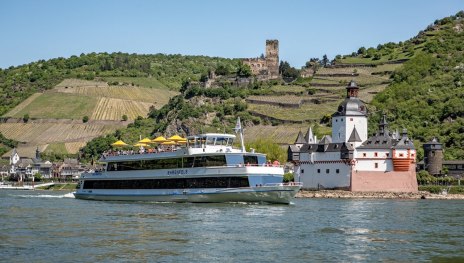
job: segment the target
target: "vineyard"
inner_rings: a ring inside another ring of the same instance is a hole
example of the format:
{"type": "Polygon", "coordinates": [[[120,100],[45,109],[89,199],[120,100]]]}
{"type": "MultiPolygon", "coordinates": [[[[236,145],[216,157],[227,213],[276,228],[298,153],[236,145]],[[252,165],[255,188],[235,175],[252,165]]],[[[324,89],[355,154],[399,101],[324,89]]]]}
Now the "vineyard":
{"type": "MultiPolygon", "coordinates": [[[[33,95],[34,99],[19,110],[15,108],[4,116],[9,117],[22,118],[26,113],[32,118],[43,118],[66,119],[82,119],[83,116],[90,116],[94,109],[98,99],[94,97],[82,96],[74,94],[56,93],[47,93],[49,92],[38,95],[33,95]]],[[[21,103],[18,107],[22,105],[21,103]]]]}
{"type": "Polygon", "coordinates": [[[315,134],[331,134],[330,127],[326,127],[317,125],[303,124],[294,124],[290,125],[280,125],[276,126],[264,125],[259,125],[245,128],[245,138],[246,142],[252,142],[263,138],[267,138],[278,144],[285,146],[289,144],[293,144],[296,138],[299,131],[306,132],[310,126],[313,126],[313,130],[315,134]]]}
{"type": "Polygon", "coordinates": [[[145,102],[141,102],[130,100],[119,99],[111,98],[100,98],[100,99],[90,119],[95,120],[121,120],[123,115],[127,116],[129,120],[133,120],[140,116],[145,117],[150,108],[153,104],[145,102]]]}
{"type": "Polygon", "coordinates": [[[145,102],[152,103],[160,107],[168,102],[169,98],[178,94],[178,92],[171,91],[164,89],[158,89],[141,87],[131,86],[108,86],[106,82],[96,81],[93,82],[89,81],[83,82],[80,80],[66,80],[56,86],[56,87],[53,91],[61,93],[70,93],[84,96],[99,97],[103,97],[121,99],[145,102]],[[70,83],[75,83],[75,82],[83,84],[81,85],[70,85],[70,83]]]}

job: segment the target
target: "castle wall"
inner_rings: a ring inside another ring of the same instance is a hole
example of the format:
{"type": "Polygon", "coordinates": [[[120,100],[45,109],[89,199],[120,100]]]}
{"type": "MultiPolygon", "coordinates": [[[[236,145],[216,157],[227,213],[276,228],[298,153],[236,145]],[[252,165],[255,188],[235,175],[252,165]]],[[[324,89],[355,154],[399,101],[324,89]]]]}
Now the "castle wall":
{"type": "Polygon", "coordinates": [[[393,164],[391,158],[392,154],[390,149],[363,149],[361,150],[356,150],[355,153],[356,164],[355,165],[355,169],[361,171],[393,171],[393,164]]]}
{"type": "Polygon", "coordinates": [[[351,191],[362,192],[417,192],[418,188],[415,170],[415,165],[413,162],[410,166],[409,171],[400,172],[396,171],[387,172],[379,171],[359,171],[353,170],[351,178],[351,191]]]}
{"type": "Polygon", "coordinates": [[[295,165],[295,171],[294,173],[296,182],[303,182],[303,189],[349,189],[350,185],[350,175],[351,167],[340,160],[337,161],[335,161],[324,163],[319,162],[313,163],[302,163],[299,167],[295,165]]]}

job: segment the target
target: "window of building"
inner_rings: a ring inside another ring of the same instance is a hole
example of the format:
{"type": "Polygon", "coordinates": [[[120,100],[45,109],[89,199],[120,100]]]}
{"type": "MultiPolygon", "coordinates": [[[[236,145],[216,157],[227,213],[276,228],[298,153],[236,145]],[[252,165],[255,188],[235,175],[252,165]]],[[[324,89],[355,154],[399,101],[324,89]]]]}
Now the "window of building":
{"type": "Polygon", "coordinates": [[[411,157],[414,157],[414,154],[411,154],[411,157]]]}
{"type": "Polygon", "coordinates": [[[375,157],[378,157],[378,153],[376,151],[374,154],[375,157]]]}
{"type": "Polygon", "coordinates": [[[375,168],[378,168],[378,163],[375,163],[375,168]]]}
{"type": "Polygon", "coordinates": [[[386,157],[389,157],[389,153],[386,153],[386,157]]]}
{"type": "Polygon", "coordinates": [[[363,153],[363,157],[367,157],[367,153],[363,153]]]}
{"type": "Polygon", "coordinates": [[[304,173],[304,169],[301,169],[301,173],[304,173]]]}
{"type": "Polygon", "coordinates": [[[336,173],[339,174],[340,170],[338,169],[336,169],[336,173]]]}
{"type": "Polygon", "coordinates": [[[330,170],[331,169],[326,169],[326,173],[329,174],[330,170]]]}
{"type": "Polygon", "coordinates": [[[350,118],[350,121],[353,121],[353,118],[350,118]]]}
{"type": "Polygon", "coordinates": [[[320,173],[320,169],[317,169],[317,173],[320,173]]]}
{"type": "Polygon", "coordinates": [[[400,152],[399,157],[403,157],[404,155],[405,154],[401,153],[400,152]]]}

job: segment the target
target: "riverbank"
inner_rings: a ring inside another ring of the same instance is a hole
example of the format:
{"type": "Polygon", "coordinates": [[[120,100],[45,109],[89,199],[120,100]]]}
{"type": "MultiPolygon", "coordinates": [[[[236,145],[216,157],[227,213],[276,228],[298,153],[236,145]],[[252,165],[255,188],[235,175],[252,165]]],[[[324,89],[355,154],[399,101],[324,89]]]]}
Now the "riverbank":
{"type": "Polygon", "coordinates": [[[369,199],[429,199],[452,200],[464,200],[464,194],[433,194],[429,192],[425,191],[420,191],[416,193],[402,193],[380,192],[354,192],[339,190],[324,190],[314,191],[302,190],[296,194],[296,198],[331,198],[360,199],[364,198],[369,199]]]}

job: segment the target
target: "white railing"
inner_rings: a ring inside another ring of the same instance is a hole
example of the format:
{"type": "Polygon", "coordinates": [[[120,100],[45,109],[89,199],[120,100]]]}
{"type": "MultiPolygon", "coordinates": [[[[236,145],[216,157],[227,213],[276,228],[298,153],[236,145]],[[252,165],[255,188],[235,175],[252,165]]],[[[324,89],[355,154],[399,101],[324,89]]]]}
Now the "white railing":
{"type": "Polygon", "coordinates": [[[289,182],[287,183],[268,183],[263,186],[303,186],[303,183],[301,182],[289,182]]]}

